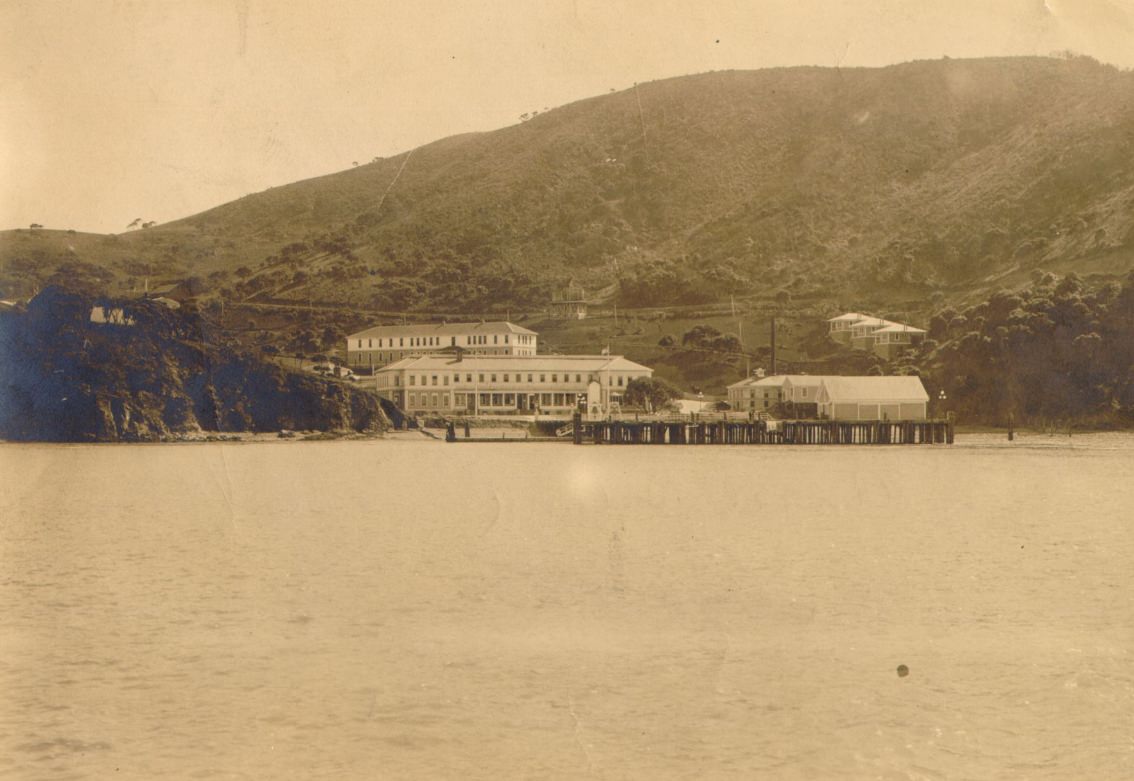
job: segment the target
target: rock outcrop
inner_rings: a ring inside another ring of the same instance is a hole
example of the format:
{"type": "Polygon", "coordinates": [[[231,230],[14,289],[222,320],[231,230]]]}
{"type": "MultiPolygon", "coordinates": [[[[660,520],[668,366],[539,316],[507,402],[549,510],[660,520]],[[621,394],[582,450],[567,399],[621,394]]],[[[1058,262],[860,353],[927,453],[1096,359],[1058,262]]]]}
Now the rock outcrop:
{"type": "Polygon", "coordinates": [[[34,441],[157,441],[210,432],[268,432],[286,430],[380,432],[391,425],[378,396],[343,383],[290,371],[225,344],[191,306],[175,311],[155,301],[96,299],[50,287],[35,297],[24,311],[0,311],[0,439],[34,441]],[[90,314],[96,307],[121,309],[127,315],[118,322],[93,322],[90,314]]]}

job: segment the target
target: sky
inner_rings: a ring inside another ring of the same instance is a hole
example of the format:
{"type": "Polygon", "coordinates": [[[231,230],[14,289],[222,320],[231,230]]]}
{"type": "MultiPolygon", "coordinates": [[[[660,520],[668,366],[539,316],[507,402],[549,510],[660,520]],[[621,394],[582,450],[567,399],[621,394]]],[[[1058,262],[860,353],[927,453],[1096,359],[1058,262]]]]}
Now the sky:
{"type": "Polygon", "coordinates": [[[0,0],[0,230],[39,223],[51,228],[121,233],[134,218],[165,223],[257,191],[390,156],[456,133],[489,130],[517,123],[520,115],[661,78],[716,70],[798,65],[873,67],[917,59],[1047,54],[1068,49],[1125,68],[1134,67],[1134,0],[516,0],[317,0],[0,0]]]}

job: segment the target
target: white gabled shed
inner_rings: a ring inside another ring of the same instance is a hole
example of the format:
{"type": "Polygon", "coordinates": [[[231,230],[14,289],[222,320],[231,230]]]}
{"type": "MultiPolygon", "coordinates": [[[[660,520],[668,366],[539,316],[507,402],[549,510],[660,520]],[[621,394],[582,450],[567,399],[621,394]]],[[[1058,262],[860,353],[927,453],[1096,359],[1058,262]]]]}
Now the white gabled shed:
{"type": "Polygon", "coordinates": [[[833,420],[922,420],[927,419],[928,395],[920,379],[915,376],[850,376],[844,377],[824,377],[818,393],[819,414],[833,420]]]}

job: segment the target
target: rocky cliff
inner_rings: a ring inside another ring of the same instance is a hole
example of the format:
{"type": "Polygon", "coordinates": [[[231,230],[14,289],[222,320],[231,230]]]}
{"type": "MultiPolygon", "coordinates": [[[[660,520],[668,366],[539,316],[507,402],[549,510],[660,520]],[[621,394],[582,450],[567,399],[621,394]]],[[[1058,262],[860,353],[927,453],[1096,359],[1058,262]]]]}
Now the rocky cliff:
{"type": "Polygon", "coordinates": [[[391,422],[377,396],[343,383],[289,371],[228,345],[191,306],[176,310],[152,300],[99,299],[48,287],[21,310],[0,311],[0,438],[33,441],[155,441],[209,433],[296,430],[378,432],[388,428],[391,422]]]}

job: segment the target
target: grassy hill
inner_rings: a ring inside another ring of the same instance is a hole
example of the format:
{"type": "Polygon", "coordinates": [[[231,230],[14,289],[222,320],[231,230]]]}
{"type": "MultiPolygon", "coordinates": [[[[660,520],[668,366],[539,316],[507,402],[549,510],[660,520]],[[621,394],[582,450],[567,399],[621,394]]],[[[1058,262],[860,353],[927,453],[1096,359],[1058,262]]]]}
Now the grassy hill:
{"type": "Polygon", "coordinates": [[[541,308],[553,291],[571,277],[623,307],[688,304],[789,295],[795,302],[830,298],[882,308],[939,294],[953,301],[1026,280],[1033,269],[1117,276],[1134,265],[1134,75],[1079,57],[923,61],[876,69],[793,68],[711,73],[658,81],[564,106],[493,132],[457,136],[341,172],[257,193],[176,222],[113,236],[26,229],[0,234],[0,295],[19,296],[60,276],[115,294],[191,277],[195,291],[230,302],[332,304],[360,311],[479,313],[541,308]]]}

